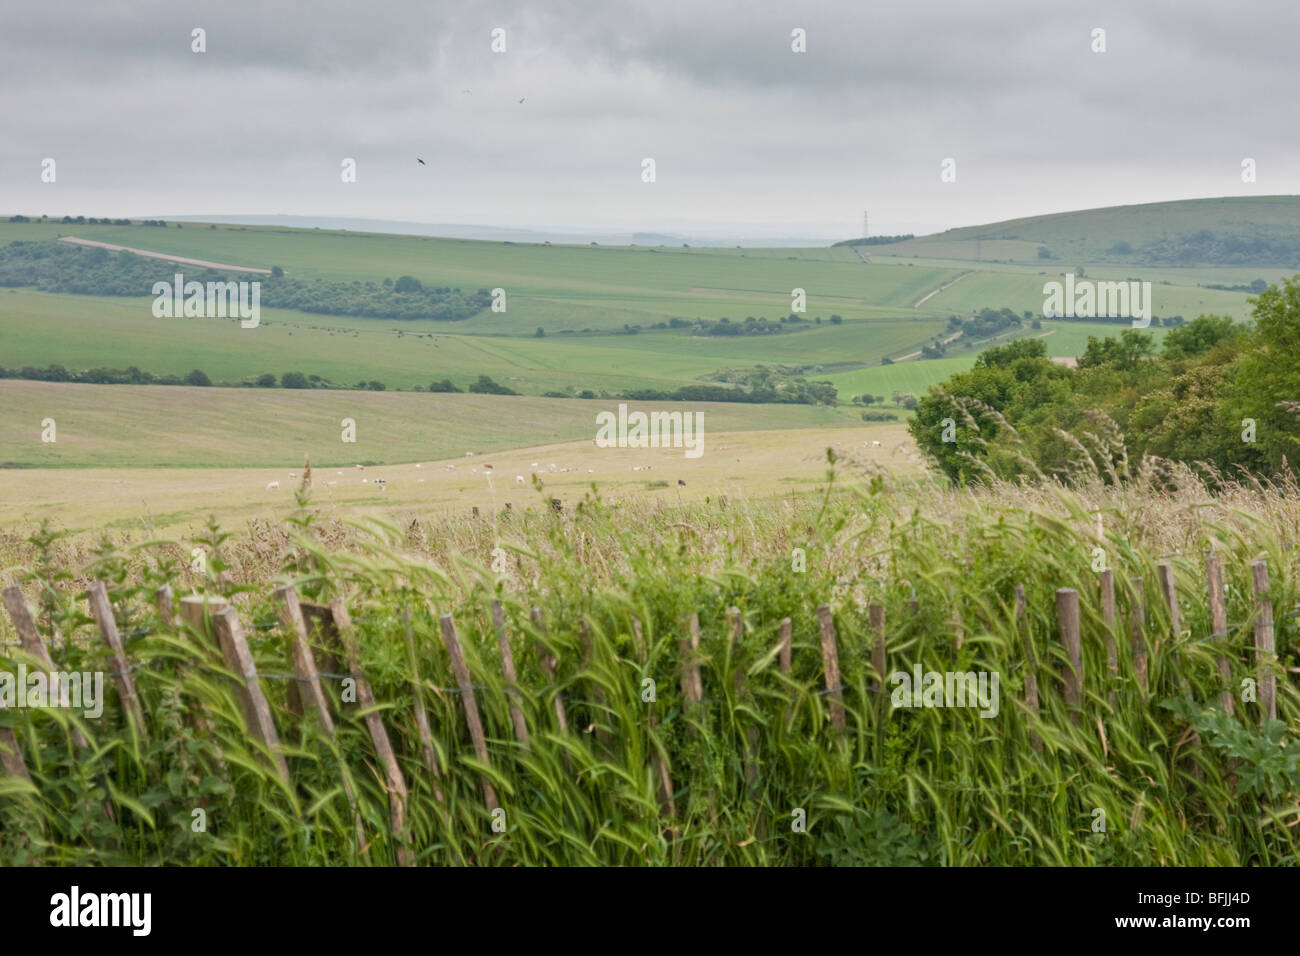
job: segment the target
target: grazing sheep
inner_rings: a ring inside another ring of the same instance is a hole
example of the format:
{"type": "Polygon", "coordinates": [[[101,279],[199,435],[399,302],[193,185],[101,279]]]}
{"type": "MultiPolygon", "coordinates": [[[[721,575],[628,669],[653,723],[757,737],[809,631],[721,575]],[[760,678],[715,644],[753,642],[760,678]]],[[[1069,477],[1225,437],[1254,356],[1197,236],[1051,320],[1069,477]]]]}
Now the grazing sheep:
{"type": "Polygon", "coordinates": [[[363,483],[368,483],[368,481],[370,480],[362,478],[361,481],[363,483]]]}
{"type": "Polygon", "coordinates": [[[515,479],[517,484],[521,485],[525,483],[525,478],[521,475],[516,475],[515,479]]]}
{"type": "Polygon", "coordinates": [[[267,490],[278,490],[280,486],[278,480],[269,482],[266,486],[267,490]]]}
{"type": "Polygon", "coordinates": [[[365,465],[359,464],[358,464],[354,467],[358,470],[364,470],[365,465]]]}
{"type": "Polygon", "coordinates": [[[297,477],[295,473],[289,473],[288,478],[290,479],[294,479],[297,477]]]}
{"type": "Polygon", "coordinates": [[[417,463],[414,467],[418,469],[421,468],[421,464],[417,463]]]}
{"type": "Polygon", "coordinates": [[[873,440],[872,442],[872,446],[875,447],[879,447],[881,446],[881,442],[877,440],[873,440]]]}
{"type": "Polygon", "coordinates": [[[538,467],[539,462],[533,461],[535,462],[532,462],[530,467],[534,468],[538,467]]]}
{"type": "Polygon", "coordinates": [[[470,452],[466,452],[466,457],[474,457],[474,453],[472,451],[470,452]]]}
{"type": "Polygon", "coordinates": [[[677,483],[679,487],[684,487],[686,486],[686,482],[682,479],[678,479],[677,483]]]}
{"type": "Polygon", "coordinates": [[[483,467],[485,471],[490,471],[495,467],[491,464],[485,463],[483,467]]]}

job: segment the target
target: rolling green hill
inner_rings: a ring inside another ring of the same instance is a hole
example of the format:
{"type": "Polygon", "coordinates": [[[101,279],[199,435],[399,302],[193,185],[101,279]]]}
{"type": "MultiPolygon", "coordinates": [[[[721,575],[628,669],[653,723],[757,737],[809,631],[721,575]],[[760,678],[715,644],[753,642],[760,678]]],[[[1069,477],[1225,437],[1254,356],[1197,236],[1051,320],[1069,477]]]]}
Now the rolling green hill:
{"type": "Polygon", "coordinates": [[[912,257],[1022,263],[1059,263],[1066,267],[1099,262],[1176,266],[1242,266],[1300,268],[1300,196],[1263,196],[1202,199],[1092,209],[1024,218],[952,230],[886,246],[869,247],[873,257],[912,257]],[[1045,248],[1055,259],[1040,258],[1039,247],[1045,248]]]}
{"type": "MultiPolygon", "coordinates": [[[[0,244],[70,236],[168,255],[263,269],[279,266],[294,280],[360,288],[409,275],[431,288],[506,290],[506,311],[485,310],[459,321],[369,318],[264,308],[261,327],[246,331],[230,320],[154,318],[149,298],[41,293],[28,286],[0,290],[0,366],[13,370],[58,364],[74,370],[137,367],[155,375],[183,376],[198,368],[217,383],[237,384],[298,371],[346,387],[374,380],[390,390],[421,389],[446,378],[462,389],[482,374],[527,396],[673,389],[708,381],[719,370],[783,364],[810,378],[833,380],[845,403],[852,393],[920,392],[958,368],[967,367],[984,343],[953,343],[944,359],[881,366],[882,358],[904,359],[945,333],[948,317],[988,308],[1041,313],[1044,282],[1083,265],[1089,278],[1151,280],[1155,315],[1188,319],[1209,311],[1244,319],[1250,310],[1248,294],[1207,286],[1241,287],[1291,274],[1282,262],[1217,265],[1143,264],[1153,254],[1215,246],[1177,245],[1180,235],[1255,236],[1265,257],[1300,235],[1300,197],[1268,197],[1164,203],[1043,216],[956,230],[886,246],[783,249],[582,246],[455,240],[330,230],[189,223],[165,226],[0,222],[0,244]],[[805,321],[769,335],[706,335],[692,323],[759,317],[776,326],[790,311],[792,290],[806,291],[805,321]],[[1038,248],[1049,248],[1055,259],[1039,259],[1038,248]],[[1128,241],[1128,255],[1112,251],[1128,241]]],[[[1077,355],[1088,334],[1115,335],[1121,327],[1044,323],[1050,354],[1077,355]]],[[[162,280],[187,267],[160,259],[147,259],[162,280]]]]}

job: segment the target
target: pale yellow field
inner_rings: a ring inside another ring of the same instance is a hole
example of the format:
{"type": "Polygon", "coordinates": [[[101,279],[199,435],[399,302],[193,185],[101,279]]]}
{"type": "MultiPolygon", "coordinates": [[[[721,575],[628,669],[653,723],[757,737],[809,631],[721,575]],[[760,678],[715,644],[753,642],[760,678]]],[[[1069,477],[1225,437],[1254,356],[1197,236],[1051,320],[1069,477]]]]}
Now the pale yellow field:
{"type": "MultiPolygon", "coordinates": [[[[704,455],[692,461],[679,449],[596,448],[590,441],[563,443],[448,460],[358,468],[314,468],[312,504],[325,518],[362,514],[435,516],[457,510],[544,507],[552,496],[572,507],[596,484],[602,496],[691,501],[722,494],[732,498],[759,498],[810,490],[823,484],[827,472],[826,449],[833,446],[846,474],[875,469],[902,477],[922,474],[915,446],[901,424],[871,427],[733,432],[707,435],[704,455]],[[541,494],[531,485],[534,472],[544,482],[541,494]],[[386,491],[375,485],[376,478],[387,479],[386,491]],[[653,482],[667,482],[667,487],[649,488],[653,482]]],[[[74,529],[167,530],[174,534],[196,529],[213,513],[228,529],[254,518],[280,520],[296,508],[293,492],[302,476],[301,468],[64,468],[0,470],[0,522],[10,532],[31,528],[48,516],[56,527],[74,529]],[[267,490],[273,480],[281,487],[267,490]]]]}

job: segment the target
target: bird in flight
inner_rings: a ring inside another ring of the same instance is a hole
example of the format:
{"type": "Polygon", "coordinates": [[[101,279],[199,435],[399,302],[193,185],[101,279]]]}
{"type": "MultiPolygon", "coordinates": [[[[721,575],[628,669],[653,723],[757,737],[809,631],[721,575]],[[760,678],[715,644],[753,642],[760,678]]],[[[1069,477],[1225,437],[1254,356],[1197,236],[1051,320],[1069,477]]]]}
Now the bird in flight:
{"type": "Polygon", "coordinates": [[[521,104],[523,103],[526,97],[525,98],[521,98],[518,102],[521,104]]]}
{"type": "Polygon", "coordinates": [[[424,160],[418,157],[417,158],[417,162],[421,165],[427,165],[424,160]]]}

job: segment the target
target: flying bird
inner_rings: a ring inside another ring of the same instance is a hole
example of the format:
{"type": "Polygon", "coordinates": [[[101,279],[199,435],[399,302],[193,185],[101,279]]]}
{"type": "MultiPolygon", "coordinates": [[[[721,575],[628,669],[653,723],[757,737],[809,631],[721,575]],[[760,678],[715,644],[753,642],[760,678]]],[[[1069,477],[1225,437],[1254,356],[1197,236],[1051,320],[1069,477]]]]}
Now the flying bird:
{"type": "Polygon", "coordinates": [[[518,102],[521,104],[523,103],[526,97],[525,98],[521,98],[518,102]]]}
{"type": "Polygon", "coordinates": [[[424,160],[418,157],[417,158],[417,162],[421,165],[427,165],[424,160]]]}

